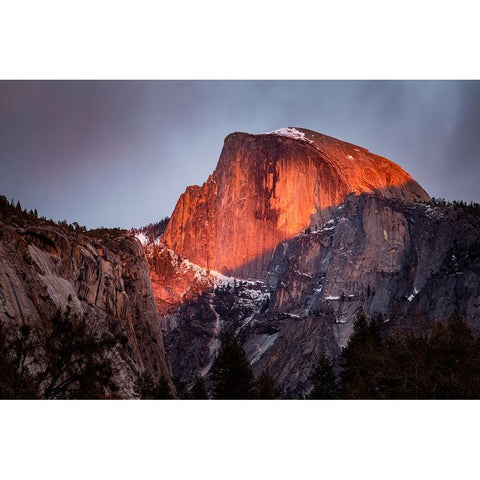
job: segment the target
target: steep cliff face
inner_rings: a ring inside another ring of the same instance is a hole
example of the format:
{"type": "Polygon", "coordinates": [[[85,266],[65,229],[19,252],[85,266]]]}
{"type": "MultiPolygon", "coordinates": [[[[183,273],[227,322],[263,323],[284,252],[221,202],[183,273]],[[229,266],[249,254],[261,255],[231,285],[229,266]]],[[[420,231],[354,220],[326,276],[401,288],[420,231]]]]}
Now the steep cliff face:
{"type": "Polygon", "coordinates": [[[359,147],[308,130],[285,129],[262,135],[234,134],[227,137],[217,168],[202,187],[189,187],[177,204],[161,244],[147,247],[157,300],[166,330],[166,342],[175,378],[189,383],[195,374],[206,375],[215,357],[222,331],[234,331],[241,341],[256,374],[268,368],[285,396],[309,393],[311,369],[321,352],[337,358],[351,333],[355,316],[361,307],[371,317],[378,317],[386,329],[421,328],[425,323],[445,319],[456,309],[477,331],[480,308],[480,213],[475,209],[434,205],[421,187],[398,166],[359,147]],[[217,272],[232,276],[227,279],[217,272]]]}
{"type": "Polygon", "coordinates": [[[269,311],[248,334],[245,346],[251,349],[253,345],[264,342],[261,328],[266,322],[278,330],[274,340],[255,366],[258,371],[264,368],[270,369],[281,384],[284,392],[308,392],[308,378],[313,361],[322,350],[335,357],[345,345],[352,331],[353,319],[361,307],[369,317],[378,319],[385,330],[421,330],[431,322],[446,320],[454,311],[458,311],[477,333],[480,328],[480,263],[479,259],[480,211],[468,212],[468,208],[436,207],[425,204],[411,204],[383,199],[369,195],[351,196],[334,214],[330,224],[321,230],[297,237],[289,246],[289,254],[279,283],[272,296],[269,311]]]}
{"type": "Polygon", "coordinates": [[[29,217],[22,220],[21,225],[0,218],[0,321],[33,324],[44,318],[51,318],[57,309],[64,310],[68,304],[77,315],[87,314],[90,318],[94,318],[99,329],[116,333],[124,331],[128,339],[128,344],[114,353],[123,396],[130,397],[133,393],[132,387],[137,375],[146,369],[154,378],[171,377],[171,368],[163,346],[163,338],[150,280],[148,266],[142,246],[133,236],[124,232],[100,231],[87,235],[29,217]]]}
{"type": "Polygon", "coordinates": [[[308,130],[289,128],[267,134],[255,135],[235,133],[227,137],[216,169],[202,187],[192,186],[180,197],[163,237],[163,243],[177,254],[204,268],[243,278],[264,279],[277,246],[284,241],[290,239],[310,226],[321,227],[330,219],[332,211],[341,204],[349,193],[374,192],[382,197],[416,201],[427,200],[429,195],[402,169],[388,160],[370,153],[365,149],[308,130]]]}
{"type": "Polygon", "coordinates": [[[476,331],[480,332],[480,212],[466,209],[420,203],[414,204],[367,194],[349,196],[333,213],[331,218],[323,228],[300,234],[284,244],[285,253],[278,265],[278,282],[274,287],[259,282],[256,288],[264,294],[252,298],[246,309],[242,299],[249,295],[250,285],[230,278],[230,288],[210,274],[215,286],[187,299],[169,315],[169,329],[166,340],[175,375],[188,383],[194,373],[206,373],[214,356],[219,333],[225,330],[234,331],[242,342],[256,375],[266,368],[273,375],[285,396],[308,393],[310,386],[308,378],[319,354],[323,352],[334,358],[339,356],[351,333],[355,316],[361,307],[370,318],[378,318],[385,330],[421,330],[433,321],[446,320],[456,309],[476,331]]]}
{"type": "MultiPolygon", "coordinates": [[[[339,208],[325,228],[297,238],[289,247],[289,256],[283,267],[283,273],[271,306],[271,312],[291,312],[305,317],[316,310],[319,304],[326,301],[331,305],[338,323],[346,322],[360,307],[372,315],[386,314],[390,317],[406,316],[418,302],[428,284],[439,276],[443,273],[455,250],[467,249],[478,240],[480,232],[468,218],[463,217],[459,211],[422,204],[407,204],[367,195],[349,197],[343,206],[339,208]],[[289,288],[282,288],[282,283],[289,288]]],[[[441,298],[432,298],[439,308],[424,308],[423,314],[439,319],[448,317],[455,309],[473,321],[475,316],[468,314],[468,305],[472,302],[476,304],[478,294],[461,297],[454,287],[441,298]]],[[[473,257],[465,269],[471,271],[477,267],[473,257]]],[[[451,269],[455,277],[463,277],[465,272],[459,269],[451,269]]]]}

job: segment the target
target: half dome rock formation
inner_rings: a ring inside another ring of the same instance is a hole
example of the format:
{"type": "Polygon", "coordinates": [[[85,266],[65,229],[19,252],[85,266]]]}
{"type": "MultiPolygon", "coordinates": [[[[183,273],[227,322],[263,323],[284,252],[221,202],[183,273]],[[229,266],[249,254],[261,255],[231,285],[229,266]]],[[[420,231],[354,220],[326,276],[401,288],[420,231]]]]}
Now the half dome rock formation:
{"type": "MultiPolygon", "coordinates": [[[[416,302],[409,300],[413,291],[420,291],[445,258],[452,244],[431,226],[428,230],[429,240],[424,242],[425,225],[430,225],[430,197],[414,179],[397,165],[360,147],[306,129],[286,128],[264,134],[233,133],[227,137],[216,169],[202,186],[190,186],[180,198],[161,240],[146,246],[155,297],[165,331],[165,340],[175,378],[188,384],[196,375],[207,376],[215,358],[222,331],[233,331],[240,339],[256,374],[266,368],[274,375],[284,396],[307,391],[310,367],[321,351],[335,358],[348,340],[356,313],[361,307],[368,315],[401,318],[407,316],[416,302]]],[[[453,308],[460,303],[453,296],[448,303],[453,308]]],[[[443,233],[453,226],[447,221],[443,233]]]]}
{"type": "Polygon", "coordinates": [[[282,243],[309,228],[322,228],[330,218],[335,208],[342,204],[350,193],[372,193],[385,199],[396,199],[407,202],[427,201],[430,197],[409,175],[397,165],[360,147],[306,129],[286,128],[265,134],[234,133],[227,136],[218,164],[214,172],[202,186],[191,186],[180,196],[161,243],[181,257],[201,267],[244,279],[265,279],[273,259],[279,255],[278,248],[283,248],[282,243]]]}

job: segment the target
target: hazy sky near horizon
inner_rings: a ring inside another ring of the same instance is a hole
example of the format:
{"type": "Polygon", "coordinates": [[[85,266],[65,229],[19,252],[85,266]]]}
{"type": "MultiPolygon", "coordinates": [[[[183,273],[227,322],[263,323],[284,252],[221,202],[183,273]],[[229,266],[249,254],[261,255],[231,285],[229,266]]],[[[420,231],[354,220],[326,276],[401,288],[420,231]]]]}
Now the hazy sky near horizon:
{"type": "Polygon", "coordinates": [[[178,198],[188,185],[203,183],[216,166],[225,136],[234,131],[261,133],[288,126],[305,127],[362,146],[397,163],[414,177],[432,196],[480,202],[480,81],[347,81],[0,81],[0,194],[19,200],[26,209],[38,209],[39,214],[57,220],[75,221],[90,228],[101,226],[130,228],[153,222],[171,214],[178,198]]]}

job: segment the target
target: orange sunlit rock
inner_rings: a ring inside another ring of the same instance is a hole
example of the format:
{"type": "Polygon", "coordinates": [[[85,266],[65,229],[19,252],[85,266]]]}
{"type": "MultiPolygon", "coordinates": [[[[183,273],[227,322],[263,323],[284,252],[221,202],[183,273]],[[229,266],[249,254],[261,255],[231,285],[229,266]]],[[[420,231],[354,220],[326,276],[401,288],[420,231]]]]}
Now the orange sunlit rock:
{"type": "Polygon", "coordinates": [[[301,232],[309,226],[322,226],[329,220],[333,208],[341,204],[349,193],[375,192],[381,196],[409,201],[423,201],[429,198],[425,191],[399,166],[360,147],[306,129],[284,129],[268,134],[253,135],[244,133],[228,134],[216,169],[202,186],[189,186],[179,199],[162,240],[166,246],[182,257],[204,268],[243,278],[263,278],[276,247],[283,241],[301,232]]]}

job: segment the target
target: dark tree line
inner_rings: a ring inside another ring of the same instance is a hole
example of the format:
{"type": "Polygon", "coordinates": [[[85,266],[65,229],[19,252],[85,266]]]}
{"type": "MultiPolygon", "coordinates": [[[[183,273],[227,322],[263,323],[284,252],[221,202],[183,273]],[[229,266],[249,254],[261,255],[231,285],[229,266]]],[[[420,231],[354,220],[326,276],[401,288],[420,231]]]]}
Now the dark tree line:
{"type": "MultiPolygon", "coordinates": [[[[356,317],[352,335],[338,360],[338,376],[331,361],[324,353],[319,356],[310,375],[311,399],[480,399],[480,340],[474,336],[469,326],[458,314],[453,314],[446,324],[436,323],[428,334],[398,334],[382,337],[378,323],[374,320],[369,321],[361,311],[356,317]]],[[[126,335],[108,333],[98,327],[93,319],[75,316],[68,307],[64,312],[57,311],[53,318],[45,318],[36,326],[0,323],[0,398],[19,399],[86,399],[119,398],[121,385],[117,385],[113,355],[117,348],[123,348],[127,341],[126,335]]],[[[137,398],[148,399],[184,398],[189,399],[274,399],[280,396],[273,377],[265,369],[255,378],[245,352],[233,334],[227,333],[222,336],[220,349],[208,379],[196,377],[190,390],[178,387],[176,392],[165,377],[155,380],[146,372],[139,375],[134,387],[137,398]]]]}
{"type": "MultiPolygon", "coordinates": [[[[119,399],[122,386],[119,382],[114,360],[116,350],[125,348],[129,339],[122,333],[112,334],[101,328],[95,318],[90,318],[86,315],[80,317],[72,313],[69,307],[64,311],[58,310],[52,318],[44,317],[36,326],[9,324],[0,322],[0,399],[119,399]]],[[[155,381],[146,371],[137,376],[134,389],[137,398],[148,399],[162,399],[175,398],[169,382],[162,376],[159,381],[155,381]]]]}
{"type": "MultiPolygon", "coordinates": [[[[261,372],[258,378],[255,377],[245,352],[234,335],[229,332],[222,336],[220,349],[207,380],[211,387],[209,391],[203,378],[199,376],[195,377],[192,387],[188,391],[184,383],[177,385],[176,392],[176,398],[192,400],[221,399],[274,399],[278,397],[277,388],[271,375],[265,370],[261,372]]],[[[137,381],[134,388],[139,397],[143,399],[169,399],[174,397],[166,380],[162,378],[160,383],[155,382],[149,374],[145,373],[137,381]]]]}
{"type": "Polygon", "coordinates": [[[199,376],[195,377],[192,387],[188,391],[183,384],[177,386],[177,398],[198,400],[215,399],[278,399],[278,390],[272,377],[267,370],[263,370],[256,379],[245,352],[233,333],[224,333],[221,338],[221,344],[218,355],[213,364],[209,376],[205,379],[199,376]]]}
{"type": "Polygon", "coordinates": [[[115,372],[112,357],[117,346],[125,345],[127,338],[122,334],[99,333],[96,322],[86,316],[78,317],[68,307],[63,313],[59,309],[52,318],[43,318],[37,326],[23,325],[19,327],[0,323],[0,397],[14,399],[89,399],[116,398],[120,387],[114,382],[115,372]]]}
{"type": "Polygon", "coordinates": [[[455,210],[458,209],[466,210],[468,212],[479,214],[478,213],[480,209],[480,204],[475,202],[466,202],[461,200],[457,200],[449,201],[444,198],[438,198],[432,197],[428,203],[433,206],[453,207],[455,210]]]}
{"type": "Polygon", "coordinates": [[[4,217],[7,222],[15,222],[21,225],[22,224],[29,220],[38,219],[37,221],[43,224],[48,224],[57,226],[79,233],[87,233],[87,228],[78,224],[76,221],[70,224],[65,220],[60,220],[56,222],[51,219],[47,220],[46,216],[39,217],[37,208],[28,210],[22,208],[20,201],[15,202],[13,198],[10,202],[5,196],[0,195],[0,218],[4,217]]]}
{"type": "Polygon", "coordinates": [[[376,399],[475,399],[480,398],[480,341],[473,334],[467,323],[457,314],[453,314],[446,324],[436,323],[429,334],[413,334],[395,335],[382,339],[379,327],[375,320],[368,321],[361,311],[355,320],[353,332],[341,357],[341,370],[338,380],[334,375],[332,365],[328,358],[322,355],[312,376],[314,387],[311,398],[376,399]]]}
{"type": "Polygon", "coordinates": [[[278,397],[277,389],[274,380],[267,370],[263,370],[256,379],[245,352],[234,335],[231,333],[226,333],[222,336],[219,353],[212,367],[210,378],[212,382],[212,395],[214,399],[274,399],[278,397]]]}
{"type": "Polygon", "coordinates": [[[143,372],[137,379],[134,386],[134,390],[140,399],[151,400],[173,399],[174,397],[169,384],[166,378],[162,376],[159,381],[155,381],[153,378],[148,372],[143,372]]]}
{"type": "MultiPolygon", "coordinates": [[[[320,355],[312,369],[310,377],[311,390],[308,399],[457,399],[480,398],[480,340],[475,337],[467,324],[459,315],[455,314],[444,324],[437,322],[429,333],[419,334],[407,333],[400,335],[382,336],[377,320],[369,320],[361,310],[355,320],[352,334],[340,357],[336,359],[337,369],[325,354],[320,355]]],[[[222,336],[220,349],[207,380],[209,389],[201,377],[196,377],[192,388],[188,392],[185,388],[177,389],[178,397],[188,399],[279,399],[279,391],[272,376],[264,369],[256,379],[245,353],[234,334],[227,333],[222,336]]]]}
{"type": "Polygon", "coordinates": [[[143,227],[139,228],[134,228],[130,231],[135,234],[139,233],[143,233],[148,239],[150,243],[153,243],[157,238],[162,236],[168,224],[170,217],[164,217],[159,222],[151,223],[143,227]]]}

